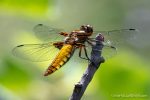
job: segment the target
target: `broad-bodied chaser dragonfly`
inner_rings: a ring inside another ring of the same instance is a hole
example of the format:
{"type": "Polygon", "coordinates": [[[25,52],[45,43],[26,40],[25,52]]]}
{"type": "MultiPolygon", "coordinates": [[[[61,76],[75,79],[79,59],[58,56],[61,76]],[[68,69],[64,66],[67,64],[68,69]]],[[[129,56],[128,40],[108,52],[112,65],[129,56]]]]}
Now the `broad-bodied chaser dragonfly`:
{"type": "Polygon", "coordinates": [[[89,56],[89,52],[95,41],[95,37],[91,37],[93,36],[97,33],[95,32],[100,33],[100,40],[103,44],[104,45],[102,53],[105,59],[105,55],[110,55],[117,50],[117,44],[120,42],[119,39],[121,35],[125,39],[120,41],[128,41],[129,37],[131,40],[133,36],[134,37],[136,29],[126,29],[107,31],[93,31],[93,27],[89,25],[82,25],[79,29],[71,31],[70,33],[64,32],[59,29],[54,28],[41,24],[39,24],[34,27],[34,31],[37,37],[41,38],[44,40],[49,40],[52,42],[49,42],[41,44],[24,44],[16,46],[13,50],[13,54],[16,56],[33,61],[44,61],[46,60],[53,59],[51,63],[47,69],[44,75],[45,76],[47,76],[51,74],[57,70],[67,62],[73,55],[75,51],[79,50],[78,54],[78,58],[79,57],[86,60],[90,60],[89,56]],[[34,57],[29,57],[29,56],[33,56],[34,57]],[[55,58],[51,57],[54,56],[55,56],[55,58]],[[25,55],[21,54],[24,53],[25,55]]]}

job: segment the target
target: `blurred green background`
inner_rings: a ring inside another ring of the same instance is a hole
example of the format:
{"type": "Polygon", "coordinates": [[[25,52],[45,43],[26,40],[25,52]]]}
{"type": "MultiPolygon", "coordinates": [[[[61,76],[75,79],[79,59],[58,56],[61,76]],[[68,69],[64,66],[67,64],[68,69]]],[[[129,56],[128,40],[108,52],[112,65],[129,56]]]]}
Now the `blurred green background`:
{"type": "Polygon", "coordinates": [[[149,40],[150,34],[149,35],[150,29],[150,0],[0,0],[0,100],[67,100],[72,93],[73,88],[75,83],[79,81],[83,73],[87,66],[73,66],[75,62],[71,61],[62,68],[53,74],[47,77],[42,76],[44,71],[51,62],[30,62],[22,60],[13,56],[11,51],[13,47],[20,44],[29,43],[40,43],[41,41],[36,38],[33,33],[32,28],[37,24],[42,23],[47,25],[64,29],[67,31],[72,31],[70,30],[76,29],[83,24],[92,24],[95,30],[107,30],[127,28],[136,28],[140,30],[140,34],[137,35],[137,40],[133,42],[128,46],[121,50],[119,54],[107,60],[100,68],[96,73],[92,81],[88,87],[82,99],[83,100],[150,100],[150,61],[149,63],[150,55],[150,44],[149,40]]]}

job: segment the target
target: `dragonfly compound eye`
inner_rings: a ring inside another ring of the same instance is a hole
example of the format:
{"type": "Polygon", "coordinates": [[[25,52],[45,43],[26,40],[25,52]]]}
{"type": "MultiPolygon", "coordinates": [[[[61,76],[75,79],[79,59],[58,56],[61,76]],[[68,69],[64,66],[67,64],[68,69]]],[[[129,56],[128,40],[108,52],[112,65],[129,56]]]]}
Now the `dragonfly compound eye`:
{"type": "Polygon", "coordinates": [[[93,33],[93,27],[90,25],[82,25],[80,28],[80,30],[82,30],[86,32],[87,33],[93,33]]]}
{"type": "Polygon", "coordinates": [[[86,25],[82,25],[80,28],[80,30],[86,30],[87,26],[86,28],[86,25]]]}
{"type": "Polygon", "coordinates": [[[87,25],[87,29],[86,32],[89,33],[93,33],[93,27],[89,25],[87,25]]]}

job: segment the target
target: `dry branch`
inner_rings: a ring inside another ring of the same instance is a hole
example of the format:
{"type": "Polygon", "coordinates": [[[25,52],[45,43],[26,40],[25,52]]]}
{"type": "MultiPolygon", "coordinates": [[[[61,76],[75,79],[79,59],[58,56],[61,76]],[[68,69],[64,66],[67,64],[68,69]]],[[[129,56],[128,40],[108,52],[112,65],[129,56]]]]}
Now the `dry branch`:
{"type": "Polygon", "coordinates": [[[75,85],[72,95],[70,98],[70,100],[80,100],[84,93],[88,85],[92,79],[97,69],[99,68],[100,64],[104,62],[104,59],[101,55],[101,53],[103,46],[102,40],[98,40],[101,38],[99,37],[98,37],[99,35],[96,37],[96,43],[92,48],[90,63],[89,64],[80,81],[76,84],[75,85]]]}

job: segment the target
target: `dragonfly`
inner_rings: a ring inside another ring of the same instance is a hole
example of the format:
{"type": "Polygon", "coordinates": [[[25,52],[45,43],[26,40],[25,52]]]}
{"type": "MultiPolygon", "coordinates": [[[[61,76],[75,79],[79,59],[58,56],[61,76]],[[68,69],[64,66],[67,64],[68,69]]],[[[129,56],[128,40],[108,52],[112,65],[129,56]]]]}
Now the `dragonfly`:
{"type": "Polygon", "coordinates": [[[134,33],[136,33],[136,29],[125,29],[106,31],[94,31],[93,27],[90,25],[81,25],[79,29],[74,30],[70,32],[65,32],[61,29],[50,27],[46,25],[42,24],[37,24],[33,29],[37,37],[47,42],[45,43],[46,42],[39,44],[22,44],[15,47],[12,51],[15,56],[32,61],[44,61],[51,60],[51,63],[46,70],[44,74],[44,76],[47,76],[53,73],[60,68],[66,63],[68,62],[71,57],[79,55],[77,56],[79,57],[75,59],[79,59],[80,58],[85,60],[90,61],[90,58],[89,58],[92,46],[93,46],[96,41],[95,36],[98,32],[99,33],[100,39],[100,41],[103,45],[102,56],[104,56],[104,58],[107,58],[107,56],[111,56],[115,54],[116,54],[118,48],[117,47],[118,43],[120,43],[123,41],[128,41],[133,39],[135,35],[134,33]],[[119,40],[120,36],[123,36],[123,40],[119,40]]]}

